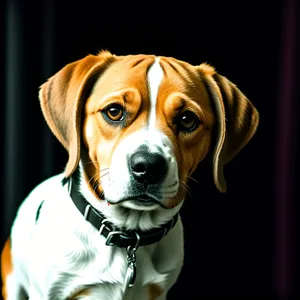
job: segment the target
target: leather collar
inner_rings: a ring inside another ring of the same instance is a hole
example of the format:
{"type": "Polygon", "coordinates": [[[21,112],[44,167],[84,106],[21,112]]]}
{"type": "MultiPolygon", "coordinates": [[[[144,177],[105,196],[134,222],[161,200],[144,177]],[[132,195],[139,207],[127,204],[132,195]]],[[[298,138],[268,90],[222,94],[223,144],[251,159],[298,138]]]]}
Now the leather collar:
{"type": "Polygon", "coordinates": [[[70,196],[78,210],[79,210],[86,220],[92,224],[99,232],[99,234],[103,235],[106,239],[106,246],[129,247],[135,247],[153,244],[159,241],[174,227],[177,222],[178,218],[178,213],[169,221],[161,226],[162,227],[152,229],[147,231],[133,230],[126,230],[117,227],[107,220],[103,214],[98,210],[93,207],[77,190],[75,182],[71,177],[68,181],[68,187],[70,196]]]}

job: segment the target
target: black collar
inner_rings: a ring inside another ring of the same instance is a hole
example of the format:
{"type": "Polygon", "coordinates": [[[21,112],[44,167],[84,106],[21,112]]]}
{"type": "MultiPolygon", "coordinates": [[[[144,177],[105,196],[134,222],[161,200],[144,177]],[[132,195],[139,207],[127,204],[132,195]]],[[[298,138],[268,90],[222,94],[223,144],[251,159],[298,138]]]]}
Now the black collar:
{"type": "Polygon", "coordinates": [[[110,222],[106,220],[103,214],[88,203],[78,191],[76,187],[75,181],[70,178],[68,182],[68,185],[70,196],[74,203],[77,208],[88,222],[90,222],[98,231],[99,229],[99,234],[103,235],[106,239],[106,245],[110,246],[127,247],[131,246],[132,247],[148,245],[155,243],[162,239],[175,225],[178,219],[178,214],[175,215],[171,220],[164,224],[159,228],[155,228],[148,231],[130,230],[124,230],[116,227],[110,222]]]}

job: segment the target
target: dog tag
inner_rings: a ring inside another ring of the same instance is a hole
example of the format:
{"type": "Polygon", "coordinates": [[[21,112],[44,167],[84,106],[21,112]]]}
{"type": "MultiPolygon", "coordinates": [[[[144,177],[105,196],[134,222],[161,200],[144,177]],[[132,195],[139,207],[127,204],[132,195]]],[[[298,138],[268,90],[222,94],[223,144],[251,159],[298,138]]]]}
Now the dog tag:
{"type": "Polygon", "coordinates": [[[134,246],[128,246],[127,249],[127,269],[125,277],[124,286],[124,293],[125,293],[127,288],[131,288],[134,285],[136,277],[136,252],[138,248],[140,240],[140,236],[136,233],[136,242],[134,246]]]}
{"type": "Polygon", "coordinates": [[[136,277],[136,267],[135,263],[130,262],[128,265],[126,274],[125,279],[125,289],[133,287],[136,277]]]}

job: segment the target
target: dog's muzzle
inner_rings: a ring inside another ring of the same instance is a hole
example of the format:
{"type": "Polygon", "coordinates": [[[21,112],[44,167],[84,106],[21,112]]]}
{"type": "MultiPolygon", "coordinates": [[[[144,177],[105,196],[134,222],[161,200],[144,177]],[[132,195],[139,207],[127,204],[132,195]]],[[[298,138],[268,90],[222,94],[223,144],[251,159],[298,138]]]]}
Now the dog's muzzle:
{"type": "Polygon", "coordinates": [[[151,136],[146,130],[141,130],[132,134],[121,142],[116,148],[112,156],[110,167],[109,176],[103,178],[102,183],[104,198],[109,204],[119,204],[124,207],[131,209],[142,210],[155,210],[161,208],[167,208],[172,206],[173,200],[177,195],[179,183],[177,163],[172,144],[162,132],[158,131],[151,132],[151,136]]]}

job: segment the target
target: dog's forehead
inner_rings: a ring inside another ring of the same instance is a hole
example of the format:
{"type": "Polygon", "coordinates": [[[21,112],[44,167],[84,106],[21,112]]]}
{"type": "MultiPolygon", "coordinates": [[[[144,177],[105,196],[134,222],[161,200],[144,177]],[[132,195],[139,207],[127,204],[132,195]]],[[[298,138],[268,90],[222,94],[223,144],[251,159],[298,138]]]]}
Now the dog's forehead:
{"type": "Polygon", "coordinates": [[[147,72],[155,60],[155,56],[138,55],[136,56],[128,56],[120,57],[108,67],[100,77],[97,82],[95,86],[98,93],[99,91],[104,95],[126,88],[133,87],[138,89],[142,93],[147,93],[147,72]]]}
{"type": "Polygon", "coordinates": [[[95,84],[95,89],[97,89],[98,97],[106,95],[113,92],[127,88],[137,88],[141,94],[145,99],[149,97],[150,93],[149,79],[148,75],[151,68],[156,62],[163,75],[160,81],[156,81],[160,88],[164,89],[166,93],[176,92],[180,92],[195,96],[195,90],[194,86],[200,81],[196,74],[195,68],[189,64],[172,58],[160,56],[148,55],[134,55],[130,56],[117,57],[115,61],[106,69],[95,84]]]}

